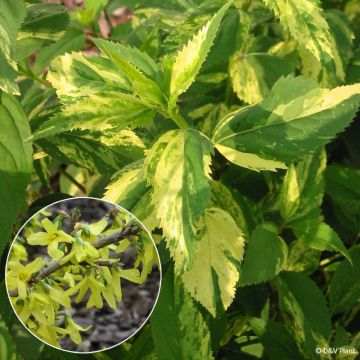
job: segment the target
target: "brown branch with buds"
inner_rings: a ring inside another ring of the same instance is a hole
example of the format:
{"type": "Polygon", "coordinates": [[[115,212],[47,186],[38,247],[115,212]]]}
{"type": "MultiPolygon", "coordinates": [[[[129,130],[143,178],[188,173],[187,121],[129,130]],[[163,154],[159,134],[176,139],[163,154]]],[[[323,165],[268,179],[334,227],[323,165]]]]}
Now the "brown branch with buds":
{"type": "MultiPolygon", "coordinates": [[[[90,245],[94,246],[97,250],[116,243],[121,240],[131,236],[137,235],[141,229],[138,226],[131,222],[123,227],[124,228],[109,235],[99,239],[90,245]]],[[[50,275],[69,264],[70,260],[62,264],[63,257],[44,268],[36,275],[31,277],[29,281],[29,285],[32,285],[46,278],[50,275]]],[[[101,260],[97,260],[94,264],[101,266],[108,266],[109,262],[108,261],[104,262],[101,260]]],[[[18,296],[18,290],[14,290],[9,293],[10,297],[14,297],[18,296]]],[[[112,262],[110,266],[115,266],[112,262]]]]}

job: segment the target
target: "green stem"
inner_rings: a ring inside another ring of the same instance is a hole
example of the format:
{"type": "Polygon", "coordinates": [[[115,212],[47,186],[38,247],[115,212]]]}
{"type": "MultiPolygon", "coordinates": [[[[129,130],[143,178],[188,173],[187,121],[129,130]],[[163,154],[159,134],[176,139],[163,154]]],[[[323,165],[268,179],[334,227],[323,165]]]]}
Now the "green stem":
{"type": "Polygon", "coordinates": [[[190,128],[190,125],[188,123],[183,117],[180,113],[172,113],[168,115],[170,116],[170,118],[175,122],[180,129],[186,129],[190,128]]]}
{"type": "Polygon", "coordinates": [[[359,312],[360,310],[360,306],[358,305],[356,306],[355,306],[351,309],[346,312],[344,316],[344,327],[347,327],[353,320],[356,316],[357,312],[359,312]]]}
{"type": "Polygon", "coordinates": [[[34,73],[32,71],[27,62],[26,64],[26,69],[25,69],[18,64],[18,71],[24,75],[25,75],[31,79],[38,82],[47,87],[51,87],[51,85],[45,80],[41,78],[34,73]]]}
{"type": "Polygon", "coordinates": [[[81,184],[73,177],[68,173],[67,173],[65,169],[60,168],[59,171],[72,183],[82,192],[85,194],[86,194],[86,188],[81,184]]]}
{"type": "Polygon", "coordinates": [[[230,107],[232,102],[233,96],[233,90],[231,81],[230,76],[229,76],[226,83],[225,96],[225,104],[229,107],[230,107]]]}
{"type": "Polygon", "coordinates": [[[320,267],[326,267],[328,266],[337,260],[343,257],[343,255],[338,253],[330,257],[324,259],[319,263],[320,267]]]}

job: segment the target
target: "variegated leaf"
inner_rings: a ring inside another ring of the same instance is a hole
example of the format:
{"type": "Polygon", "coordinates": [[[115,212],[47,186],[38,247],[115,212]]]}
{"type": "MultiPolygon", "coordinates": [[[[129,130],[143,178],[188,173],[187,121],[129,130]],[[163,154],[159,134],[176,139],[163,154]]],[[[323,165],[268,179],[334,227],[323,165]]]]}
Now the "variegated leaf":
{"type": "Polygon", "coordinates": [[[143,164],[141,161],[130,164],[123,169],[118,172],[114,177],[113,181],[107,186],[103,198],[105,200],[122,205],[123,206],[128,209],[131,209],[136,203],[146,192],[146,180],[143,175],[143,164]]]}
{"type": "Polygon", "coordinates": [[[127,164],[144,157],[145,145],[137,135],[131,130],[126,129],[116,131],[116,127],[114,131],[106,131],[102,133],[76,130],[60,134],[44,139],[37,141],[45,152],[56,158],[61,160],[66,163],[71,163],[81,167],[85,167],[91,171],[103,174],[112,174],[120,169],[127,164]]]}
{"type": "Polygon", "coordinates": [[[211,339],[209,329],[194,301],[184,288],[183,284],[179,278],[174,277],[171,267],[167,272],[164,278],[160,295],[157,305],[152,315],[152,332],[158,360],[198,359],[212,360],[211,339]]]}
{"type": "Polygon", "coordinates": [[[155,212],[163,229],[169,250],[175,261],[177,274],[186,270],[193,256],[197,239],[197,223],[203,214],[210,201],[209,170],[210,157],[212,146],[209,140],[196,130],[175,130],[167,132],[158,139],[148,153],[145,163],[148,182],[153,188],[152,200],[155,207],[155,212]]]}
{"type": "Polygon", "coordinates": [[[45,40],[50,40],[55,41],[60,39],[64,33],[69,23],[69,16],[67,10],[63,5],[51,3],[37,3],[27,5],[26,10],[26,16],[18,34],[18,40],[29,38],[35,38],[45,40]]]}
{"type": "Polygon", "coordinates": [[[130,86],[125,77],[114,65],[111,61],[105,58],[97,56],[86,57],[80,53],[72,52],[56,58],[50,63],[50,70],[47,76],[47,80],[51,83],[62,102],[70,102],[76,99],[100,93],[106,91],[123,91],[130,90],[130,86]]]}
{"type": "Polygon", "coordinates": [[[161,78],[159,69],[152,59],[146,54],[134,48],[127,47],[123,45],[102,39],[92,39],[100,51],[110,58],[116,67],[125,75],[129,82],[132,91],[146,104],[151,107],[162,107],[164,104],[164,98],[159,85],[156,81],[160,81],[161,78]]]}
{"type": "Polygon", "coordinates": [[[325,73],[323,75],[324,81],[332,85],[336,84],[338,80],[343,80],[345,76],[342,62],[337,50],[335,41],[329,30],[329,26],[317,0],[263,0],[274,12],[286,30],[290,32],[291,36],[295,39],[312,55],[316,61],[320,63],[323,68],[325,73]]]}
{"type": "Polygon", "coordinates": [[[14,57],[16,41],[18,30],[25,16],[25,6],[23,0],[0,0],[0,79],[0,90],[11,94],[18,95],[20,94],[18,86],[15,81],[17,73],[17,65],[14,57]]]}
{"type": "Polygon", "coordinates": [[[235,295],[236,287],[239,277],[240,264],[243,258],[244,246],[244,242],[243,235],[232,217],[226,211],[216,208],[210,208],[205,211],[204,220],[204,226],[202,230],[202,235],[197,245],[197,249],[190,267],[188,271],[182,277],[186,288],[194,298],[199,301],[215,318],[217,312],[217,308],[222,305],[225,310],[229,307],[235,295]]]}
{"type": "Polygon", "coordinates": [[[319,347],[327,346],[330,339],[331,331],[331,323],[329,310],[326,303],[326,300],[321,291],[315,283],[305,275],[299,272],[283,272],[277,279],[277,288],[279,296],[280,310],[283,315],[288,319],[290,325],[289,330],[296,340],[302,350],[304,358],[313,359],[322,359],[323,357],[314,352],[314,348],[319,347]]]}
{"type": "Polygon", "coordinates": [[[39,129],[35,132],[34,137],[35,140],[73,130],[89,131],[101,133],[106,137],[107,131],[111,135],[118,131],[142,125],[151,120],[154,115],[154,111],[145,106],[135,97],[131,95],[118,92],[109,92],[105,93],[100,93],[80,100],[64,107],[64,109],[49,120],[43,123],[39,129]]]}
{"type": "Polygon", "coordinates": [[[292,163],[304,159],[306,155],[316,152],[349,124],[357,111],[360,98],[360,84],[337,87],[332,90],[321,88],[311,80],[300,77],[295,78],[289,77],[277,82],[272,89],[270,95],[259,104],[242,108],[228,115],[220,121],[214,132],[213,141],[216,147],[227,159],[236,164],[254,170],[269,170],[274,171],[278,168],[286,168],[285,163],[292,163]]]}
{"type": "Polygon", "coordinates": [[[354,307],[359,302],[360,294],[360,284],[359,280],[360,276],[360,248],[358,244],[352,248],[350,252],[352,259],[352,263],[346,260],[343,260],[336,269],[329,285],[329,304],[332,314],[338,314],[354,307]]]}
{"type": "Polygon", "coordinates": [[[281,192],[280,201],[280,212],[285,222],[291,222],[309,215],[314,216],[321,212],[320,208],[324,193],[324,173],[326,166],[326,153],[323,148],[321,151],[307,157],[296,165],[292,164],[289,167],[285,176],[281,192]]]}
{"type": "Polygon", "coordinates": [[[310,248],[323,251],[335,251],[340,253],[347,258],[350,263],[352,262],[350,255],[344,244],[338,235],[335,230],[325,223],[317,219],[307,219],[295,224],[293,227],[294,232],[298,239],[299,239],[308,245],[310,248]]]}
{"type": "Polygon", "coordinates": [[[252,215],[250,211],[248,206],[243,202],[239,203],[234,197],[230,189],[219,181],[212,180],[211,183],[211,203],[212,207],[216,207],[221,209],[227,212],[233,218],[243,234],[246,239],[249,235],[252,221],[249,221],[249,217],[252,215]]]}
{"type": "Polygon", "coordinates": [[[232,2],[230,1],[223,6],[203,28],[180,50],[175,59],[171,71],[171,75],[169,95],[169,107],[170,109],[174,108],[179,95],[186,91],[194,81],[213,43],[221,21],[226,11],[230,6],[232,2]]]}
{"type": "Polygon", "coordinates": [[[126,166],[114,176],[114,180],[107,186],[103,199],[119,205],[130,211],[143,223],[147,230],[151,231],[158,226],[158,221],[155,214],[154,207],[151,201],[151,191],[147,185],[144,175],[143,161],[138,161],[126,166]]]}
{"type": "Polygon", "coordinates": [[[281,76],[285,76],[291,73],[294,69],[292,63],[278,56],[264,53],[246,54],[248,55],[236,53],[231,59],[229,69],[233,88],[240,100],[242,100],[249,104],[254,104],[260,101],[270,93],[270,90],[273,85],[281,76]]]}

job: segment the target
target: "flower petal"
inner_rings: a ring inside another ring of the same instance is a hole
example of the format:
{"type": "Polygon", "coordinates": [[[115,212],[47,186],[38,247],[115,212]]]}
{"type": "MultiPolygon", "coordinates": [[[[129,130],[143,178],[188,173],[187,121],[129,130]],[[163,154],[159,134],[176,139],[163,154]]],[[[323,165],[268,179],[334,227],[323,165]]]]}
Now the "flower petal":
{"type": "Polygon", "coordinates": [[[31,312],[27,303],[25,303],[21,311],[17,313],[22,321],[25,322],[28,320],[31,314],[31,312]]]}
{"type": "Polygon", "coordinates": [[[89,229],[91,233],[95,235],[99,235],[105,228],[108,224],[109,223],[105,220],[101,220],[97,222],[90,225],[89,224],[89,229]]]}
{"type": "Polygon", "coordinates": [[[56,226],[47,218],[44,218],[41,222],[42,225],[45,230],[50,234],[55,233],[57,230],[56,226]]]}
{"type": "Polygon", "coordinates": [[[76,344],[80,344],[82,341],[81,335],[80,335],[79,331],[78,331],[75,329],[71,329],[71,332],[69,329],[69,335],[72,341],[76,344]]]}
{"type": "Polygon", "coordinates": [[[63,231],[62,230],[58,230],[60,231],[57,231],[57,241],[59,242],[63,242],[72,243],[74,240],[74,238],[63,231]]]}
{"type": "Polygon", "coordinates": [[[125,270],[118,270],[119,273],[121,277],[129,281],[136,283],[141,283],[143,282],[140,276],[139,270],[137,269],[127,269],[125,270]]]}
{"type": "Polygon", "coordinates": [[[8,288],[9,291],[15,290],[17,287],[17,278],[14,276],[10,276],[12,275],[8,273],[6,279],[6,284],[8,288]]]}
{"type": "Polygon", "coordinates": [[[49,304],[49,300],[47,296],[44,295],[46,294],[40,294],[33,291],[30,294],[30,298],[34,298],[33,299],[44,304],[49,304]]]}
{"type": "Polygon", "coordinates": [[[31,235],[27,238],[27,243],[30,245],[39,245],[43,246],[48,245],[50,241],[50,237],[48,233],[46,232],[39,232],[31,235]]]}
{"type": "Polygon", "coordinates": [[[116,246],[115,251],[117,253],[121,253],[125,251],[131,244],[131,242],[127,239],[123,239],[125,240],[120,241],[118,246],[116,246]]]}
{"type": "Polygon", "coordinates": [[[83,278],[82,280],[75,285],[70,287],[70,288],[66,290],[67,295],[72,296],[76,294],[85,284],[87,280],[85,279],[87,278],[83,278]]]}
{"type": "Polygon", "coordinates": [[[116,303],[115,301],[114,294],[111,288],[107,287],[101,291],[103,296],[107,302],[109,306],[113,309],[116,309],[116,303]]]}
{"type": "Polygon", "coordinates": [[[47,323],[47,320],[43,312],[42,311],[41,307],[37,305],[36,307],[35,305],[31,312],[35,319],[40,323],[47,323]]]}
{"type": "Polygon", "coordinates": [[[25,266],[26,270],[32,274],[39,271],[43,268],[44,264],[44,259],[40,257],[37,257],[34,261],[30,263],[25,266]]]}
{"type": "MultiPolygon", "coordinates": [[[[100,308],[104,307],[103,306],[103,302],[100,289],[98,287],[90,285],[91,291],[92,292],[90,298],[92,298],[94,303],[95,307],[100,308]]],[[[87,307],[89,307],[88,304],[89,304],[88,302],[87,307]]]]}
{"type": "Polygon", "coordinates": [[[27,283],[18,279],[17,278],[17,282],[18,294],[21,299],[25,299],[27,296],[27,283]]]}
{"type": "Polygon", "coordinates": [[[84,243],[86,244],[84,245],[86,253],[92,258],[97,259],[95,258],[99,258],[100,255],[99,254],[95,247],[88,243],[84,243]]]}
{"type": "Polygon", "coordinates": [[[112,283],[113,292],[117,300],[117,301],[121,301],[122,297],[121,281],[120,278],[114,277],[112,283]]]}
{"type": "Polygon", "coordinates": [[[77,245],[75,249],[75,256],[77,260],[79,263],[86,259],[87,258],[87,254],[83,245],[77,245]]]}
{"type": "Polygon", "coordinates": [[[55,319],[55,312],[52,303],[51,303],[47,305],[44,305],[44,310],[49,324],[50,323],[54,323],[55,319]]]}
{"type": "Polygon", "coordinates": [[[84,282],[85,283],[79,282],[83,284],[80,287],[79,292],[75,301],[77,302],[75,303],[79,303],[83,298],[89,288],[89,283],[87,279],[87,277],[84,282]]]}
{"type": "Polygon", "coordinates": [[[48,254],[49,254],[51,258],[56,259],[60,259],[64,254],[62,251],[58,250],[58,243],[57,241],[54,241],[50,242],[47,248],[48,250],[48,254]]]}
{"type": "Polygon", "coordinates": [[[63,306],[70,309],[71,307],[71,302],[69,296],[66,294],[64,290],[57,289],[53,287],[51,287],[49,293],[51,299],[57,302],[63,306]]]}

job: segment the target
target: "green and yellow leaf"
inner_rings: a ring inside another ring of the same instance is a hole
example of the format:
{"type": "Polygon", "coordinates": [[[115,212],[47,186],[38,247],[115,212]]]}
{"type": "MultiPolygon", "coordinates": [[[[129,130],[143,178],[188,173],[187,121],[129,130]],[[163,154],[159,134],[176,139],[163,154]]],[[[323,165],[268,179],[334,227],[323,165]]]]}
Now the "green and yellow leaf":
{"type": "Polygon", "coordinates": [[[226,211],[216,208],[210,208],[205,211],[204,220],[204,226],[202,230],[202,236],[198,242],[196,251],[190,268],[182,277],[185,287],[195,299],[200,302],[215,318],[217,311],[217,307],[221,304],[225,310],[229,307],[235,295],[236,287],[239,277],[240,264],[243,258],[244,246],[244,240],[243,235],[232,217],[226,211]]]}
{"type": "Polygon", "coordinates": [[[281,76],[285,76],[291,73],[294,69],[293,64],[279,56],[264,53],[246,54],[241,54],[237,53],[231,58],[229,68],[233,88],[239,99],[249,104],[255,104],[262,100],[270,93],[270,90],[274,84],[281,76]]]}
{"type": "Polygon", "coordinates": [[[175,277],[175,279],[171,268],[170,268],[164,278],[162,289],[157,305],[152,315],[152,332],[155,345],[156,353],[158,360],[167,360],[190,359],[194,358],[203,359],[213,359],[211,347],[211,341],[210,332],[199,310],[189,294],[186,291],[180,279],[175,277]],[[196,355],[193,354],[195,349],[196,355]]]}
{"type": "Polygon", "coordinates": [[[304,242],[310,247],[317,250],[325,251],[335,251],[340,253],[348,259],[351,264],[352,261],[350,255],[337,233],[327,224],[316,219],[308,219],[293,225],[294,232],[298,239],[302,240],[304,242]]]}
{"type": "Polygon", "coordinates": [[[80,53],[73,52],[59,56],[52,61],[50,65],[50,70],[47,75],[47,79],[55,89],[58,96],[62,102],[70,102],[79,98],[85,97],[107,91],[118,91],[123,92],[131,89],[125,77],[114,65],[110,60],[97,56],[86,57],[80,53]]]}
{"type": "Polygon", "coordinates": [[[315,61],[320,63],[323,68],[322,80],[327,84],[332,85],[336,85],[338,81],[344,80],[344,71],[342,62],[337,49],[335,41],[329,29],[329,26],[317,0],[263,0],[274,12],[279,19],[285,30],[289,32],[294,39],[298,41],[301,46],[313,56],[315,61]]]}
{"type": "Polygon", "coordinates": [[[121,205],[130,210],[141,198],[146,192],[146,180],[143,174],[143,162],[136,162],[127,166],[123,169],[118,172],[114,177],[113,181],[107,186],[103,198],[104,200],[121,205]]]}
{"type": "Polygon", "coordinates": [[[213,139],[216,148],[230,161],[238,165],[254,170],[269,170],[274,171],[278,168],[285,168],[289,164],[303,159],[308,155],[317,151],[328,142],[339,132],[349,125],[358,108],[360,96],[360,84],[341,86],[330,90],[321,88],[311,80],[300,77],[280,79],[273,87],[269,96],[259,104],[242,108],[228,115],[220,121],[214,132],[213,139]]]}
{"type": "Polygon", "coordinates": [[[360,298],[360,284],[359,280],[360,276],[360,248],[358,246],[353,248],[350,252],[353,261],[352,264],[346,260],[342,261],[338,268],[336,270],[331,280],[329,287],[329,303],[332,314],[336,314],[353,308],[360,298]]]}
{"type": "Polygon", "coordinates": [[[109,136],[113,136],[116,131],[125,130],[131,127],[141,126],[152,119],[154,115],[154,111],[148,108],[141,103],[137,97],[119,92],[108,92],[106,93],[100,93],[80,100],[72,104],[66,105],[61,112],[42,124],[40,128],[33,134],[35,140],[74,130],[89,131],[99,133],[105,138],[109,136]]]}
{"type": "Polygon", "coordinates": [[[15,82],[17,74],[17,65],[14,58],[16,45],[16,41],[18,30],[26,14],[24,2],[21,0],[0,0],[0,6],[1,10],[0,15],[0,89],[8,93],[16,95],[20,94],[19,88],[16,82],[15,82]]]}
{"type": "Polygon", "coordinates": [[[304,274],[296,272],[283,272],[277,280],[277,287],[279,295],[280,310],[284,316],[292,318],[289,324],[289,329],[296,341],[303,354],[303,358],[316,359],[321,359],[322,357],[314,352],[315,347],[320,347],[327,346],[331,333],[331,326],[330,315],[325,298],[317,285],[304,274]]]}
{"type": "Polygon", "coordinates": [[[102,174],[112,174],[120,169],[125,165],[144,157],[145,146],[141,139],[130,129],[118,130],[114,127],[114,131],[110,130],[100,133],[93,131],[82,131],[76,130],[60,134],[39,140],[38,143],[45,152],[58,159],[90,170],[102,174]]]}
{"type": "Polygon", "coordinates": [[[270,320],[266,320],[259,318],[251,318],[249,321],[251,327],[255,333],[259,338],[265,349],[266,353],[270,360],[299,360],[303,359],[298,349],[296,342],[287,329],[282,323],[274,322],[270,320]]]}
{"type": "Polygon", "coordinates": [[[93,41],[103,54],[105,54],[126,77],[129,81],[131,90],[146,104],[151,107],[162,107],[164,103],[163,95],[160,87],[156,80],[159,81],[160,73],[158,67],[148,55],[139,51],[139,50],[122,45],[121,44],[101,39],[93,39],[93,41]]]}
{"type": "Polygon", "coordinates": [[[171,76],[169,94],[169,108],[171,109],[175,107],[179,95],[186,91],[194,81],[212,45],[222,19],[226,11],[230,6],[232,2],[230,1],[223,6],[203,28],[182,48],[176,56],[171,71],[171,76]]]}
{"type": "Polygon", "coordinates": [[[324,174],[326,166],[326,153],[324,149],[314,155],[310,155],[296,165],[292,164],[289,167],[285,176],[281,191],[280,200],[280,211],[284,221],[289,222],[309,216],[314,216],[321,213],[320,207],[321,205],[324,193],[324,174]]]}
{"type": "Polygon", "coordinates": [[[164,232],[169,250],[175,261],[175,269],[178,274],[187,269],[194,253],[198,237],[197,230],[197,225],[210,201],[209,168],[212,146],[209,140],[196,130],[177,130],[169,131],[160,137],[149,151],[145,162],[148,184],[153,187],[152,198],[156,215],[164,232]]]}
{"type": "Polygon", "coordinates": [[[69,21],[69,16],[66,7],[60,4],[44,3],[45,4],[38,3],[36,4],[31,4],[26,7],[26,17],[17,36],[19,40],[26,38],[35,38],[45,40],[50,40],[55,41],[60,39],[64,33],[69,21]]]}

